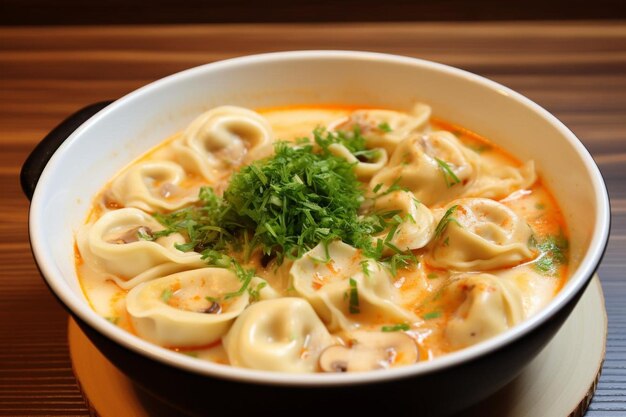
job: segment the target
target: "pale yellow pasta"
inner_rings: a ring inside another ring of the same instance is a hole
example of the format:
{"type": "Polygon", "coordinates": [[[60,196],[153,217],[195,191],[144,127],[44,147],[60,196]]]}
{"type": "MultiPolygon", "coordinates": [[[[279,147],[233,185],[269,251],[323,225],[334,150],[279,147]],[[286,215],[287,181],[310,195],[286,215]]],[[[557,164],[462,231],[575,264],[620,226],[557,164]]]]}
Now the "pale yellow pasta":
{"type": "Polygon", "coordinates": [[[252,110],[235,106],[219,106],[198,115],[184,130],[119,172],[96,198],[90,217],[76,233],[76,266],[83,290],[98,315],[146,340],[206,360],[244,368],[291,373],[316,372],[358,372],[407,366],[482,342],[512,328],[545,306],[567,279],[567,231],[557,205],[541,183],[533,160],[519,163],[496,146],[466,130],[431,117],[431,107],[420,103],[407,110],[328,105],[252,110]],[[310,153],[294,174],[292,160],[279,159],[302,151],[310,153]],[[309,228],[287,235],[297,214],[309,228]],[[263,222],[248,214],[254,206],[255,213],[274,214],[263,222]],[[334,186],[342,181],[351,185],[344,188],[334,186]],[[275,236],[266,244],[260,236],[275,236]],[[310,168],[321,159],[323,167],[310,168]]]}
{"type": "Polygon", "coordinates": [[[171,161],[150,161],[132,166],[111,183],[111,197],[118,203],[127,207],[134,207],[149,212],[155,212],[161,210],[175,210],[198,200],[199,186],[191,186],[184,184],[187,174],[181,166],[171,161]]]}
{"type": "Polygon", "coordinates": [[[374,188],[380,184],[387,188],[395,184],[410,190],[421,203],[430,206],[446,202],[462,194],[475,177],[475,170],[473,162],[474,156],[467,152],[452,133],[442,131],[437,131],[426,134],[411,135],[399,143],[391,155],[388,165],[377,173],[370,182],[370,187],[374,188]]]}
{"type": "Polygon", "coordinates": [[[466,274],[452,277],[450,282],[442,292],[442,303],[447,303],[449,308],[453,310],[445,329],[445,336],[452,347],[456,349],[469,346],[492,337],[521,322],[524,317],[522,301],[517,287],[509,281],[493,275],[482,273],[484,274],[466,274]]]}
{"type": "Polygon", "coordinates": [[[397,304],[398,298],[397,289],[393,287],[389,274],[380,264],[362,257],[356,249],[342,242],[332,242],[326,249],[320,244],[295,262],[291,269],[294,290],[309,302],[331,331],[355,328],[364,322],[413,321],[417,318],[409,311],[397,304]],[[350,292],[358,292],[359,301],[357,313],[350,299],[350,292]]]}
{"type": "Polygon", "coordinates": [[[244,309],[248,303],[249,295],[246,291],[240,296],[229,299],[227,303],[210,302],[207,298],[218,298],[226,294],[237,291],[240,285],[239,281],[234,273],[222,268],[203,268],[178,273],[140,284],[131,290],[126,298],[127,308],[134,328],[141,337],[164,346],[189,347],[203,346],[218,341],[229,329],[233,321],[244,309]]]}
{"type": "Polygon", "coordinates": [[[283,298],[260,301],[247,308],[237,319],[224,340],[224,345],[230,361],[233,365],[248,368],[287,372],[291,373],[314,372],[317,368],[318,357],[323,349],[335,343],[335,341],[307,301],[300,298],[283,298]]]}
{"type": "Polygon", "coordinates": [[[514,212],[503,204],[490,199],[480,198],[468,198],[454,201],[447,206],[445,212],[450,215],[439,222],[439,233],[434,240],[428,255],[428,262],[434,266],[463,271],[473,271],[489,270],[514,266],[531,259],[534,255],[529,246],[529,240],[532,233],[530,228],[526,222],[514,212]]]}

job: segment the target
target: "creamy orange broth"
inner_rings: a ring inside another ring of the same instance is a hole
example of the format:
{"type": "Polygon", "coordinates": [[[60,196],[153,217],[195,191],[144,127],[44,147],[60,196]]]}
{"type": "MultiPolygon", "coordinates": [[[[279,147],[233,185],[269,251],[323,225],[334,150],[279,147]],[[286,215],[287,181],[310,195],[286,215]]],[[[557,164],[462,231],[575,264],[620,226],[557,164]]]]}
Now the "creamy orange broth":
{"type": "MultiPolygon", "coordinates": [[[[442,302],[441,292],[451,272],[430,265],[424,257],[426,249],[419,249],[414,251],[420,261],[415,268],[399,270],[393,281],[393,286],[400,291],[402,306],[416,313],[423,321],[405,332],[415,340],[419,348],[419,360],[429,360],[452,351],[444,334],[445,325],[462,300],[446,304],[442,302]]],[[[539,178],[529,189],[517,191],[499,201],[525,219],[531,227],[537,240],[553,235],[561,234],[567,236],[567,228],[561,211],[551,193],[539,178]]],[[[358,109],[368,109],[368,106],[337,105],[311,106],[303,105],[259,109],[258,112],[268,120],[277,138],[289,141],[308,135],[316,126],[325,125],[358,109]]],[[[75,244],[76,268],[82,290],[93,309],[120,327],[132,333],[136,333],[125,307],[125,298],[128,291],[121,288],[112,280],[93,270],[84,261],[75,244]]],[[[512,268],[487,271],[496,276],[516,282],[521,289],[524,309],[528,317],[544,306],[563,286],[568,276],[567,264],[559,265],[556,276],[541,275],[532,267],[533,259],[512,268]]],[[[463,144],[481,157],[507,165],[518,167],[522,164],[496,144],[469,130],[437,118],[430,118],[433,128],[447,130],[454,133],[463,144]]],[[[286,296],[294,296],[294,290],[290,287],[289,276],[290,260],[277,268],[273,263],[264,267],[260,256],[251,258],[250,265],[256,269],[256,275],[267,280],[273,288],[286,296]]],[[[176,351],[196,357],[224,364],[229,363],[224,347],[219,341],[206,346],[166,346],[176,351]]],[[[124,207],[109,195],[110,183],[95,198],[86,222],[93,223],[106,212],[124,207]]],[[[181,136],[177,133],[133,162],[137,164],[141,162],[158,160],[168,152],[168,147],[181,136]]],[[[360,328],[379,330],[381,325],[386,324],[384,318],[374,315],[365,320],[369,323],[360,328]]],[[[199,176],[190,175],[180,187],[185,188],[196,188],[204,184],[204,180],[199,176]]],[[[221,194],[227,185],[227,173],[213,187],[221,194]]],[[[327,284],[328,278],[313,279],[318,289],[327,284]]],[[[326,265],[331,274],[336,274],[331,261],[326,265]]],[[[345,336],[340,330],[334,335],[345,336]]]]}

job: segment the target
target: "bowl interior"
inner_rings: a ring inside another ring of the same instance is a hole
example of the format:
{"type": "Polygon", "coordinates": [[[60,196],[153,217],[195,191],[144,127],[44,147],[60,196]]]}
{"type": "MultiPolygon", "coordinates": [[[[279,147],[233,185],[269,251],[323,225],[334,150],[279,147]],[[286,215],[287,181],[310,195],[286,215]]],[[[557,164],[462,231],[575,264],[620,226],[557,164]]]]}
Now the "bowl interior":
{"type": "MultiPolygon", "coordinates": [[[[136,91],[112,104],[78,129],[52,158],[39,182],[31,206],[31,238],[38,263],[54,291],[81,318],[109,336],[138,350],[170,360],[167,351],[146,344],[99,318],[89,308],[77,282],[72,251],[75,231],[84,221],[93,197],[121,168],[153,146],[184,127],[198,114],[214,106],[228,104],[253,108],[293,104],[361,104],[408,110],[417,100],[430,104],[435,115],[479,133],[499,144],[521,160],[534,159],[540,174],[559,202],[569,227],[573,275],[567,285],[547,309],[521,325],[494,339],[429,363],[415,365],[425,372],[484,352],[524,333],[562,306],[588,279],[599,261],[608,230],[608,206],[605,188],[597,168],[586,150],[568,129],[540,107],[507,88],[469,73],[425,61],[379,54],[339,52],[298,52],[254,56],[221,62],[193,69],[168,77],[136,91]]],[[[220,372],[218,364],[195,365],[191,368],[197,372],[220,372]]],[[[188,366],[189,358],[175,356],[174,365],[188,366]]]]}

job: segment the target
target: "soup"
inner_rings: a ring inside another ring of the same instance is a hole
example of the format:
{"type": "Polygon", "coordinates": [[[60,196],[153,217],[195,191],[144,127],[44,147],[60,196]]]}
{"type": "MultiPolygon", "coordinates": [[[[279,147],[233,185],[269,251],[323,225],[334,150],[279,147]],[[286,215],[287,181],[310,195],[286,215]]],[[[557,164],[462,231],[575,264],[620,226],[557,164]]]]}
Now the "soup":
{"type": "Polygon", "coordinates": [[[567,230],[557,203],[542,184],[532,161],[520,162],[493,143],[468,130],[433,117],[429,105],[419,104],[409,111],[349,106],[298,106],[253,110],[231,106],[217,107],[199,116],[185,129],[125,168],[95,197],[88,219],[76,236],[76,268],[85,295],[96,312],[122,328],[156,344],[204,360],[247,368],[287,372],[346,372],[384,369],[429,360],[478,343],[509,329],[536,313],[552,299],[567,279],[568,253],[567,230]]]}

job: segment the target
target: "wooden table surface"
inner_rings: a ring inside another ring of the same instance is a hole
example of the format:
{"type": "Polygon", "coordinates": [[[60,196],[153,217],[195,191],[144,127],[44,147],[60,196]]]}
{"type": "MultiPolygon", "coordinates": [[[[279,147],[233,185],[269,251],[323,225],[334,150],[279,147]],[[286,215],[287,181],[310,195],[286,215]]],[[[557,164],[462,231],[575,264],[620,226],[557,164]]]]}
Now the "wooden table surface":
{"type": "Polygon", "coordinates": [[[71,370],[67,344],[67,314],[43,284],[30,253],[27,232],[28,202],[21,192],[18,178],[21,164],[35,144],[62,119],[85,104],[117,98],[146,83],[184,69],[217,60],[260,52],[302,49],[354,49],[393,53],[423,58],[459,67],[498,81],[518,91],[545,107],[568,125],[590,150],[605,177],[611,197],[613,221],[610,243],[599,272],[605,293],[609,322],[609,337],[602,377],[587,416],[617,416],[626,414],[626,245],[626,22],[590,22],[494,23],[321,24],[173,26],[147,27],[0,28],[0,190],[2,197],[0,208],[0,415],[89,415],[71,370]]]}

